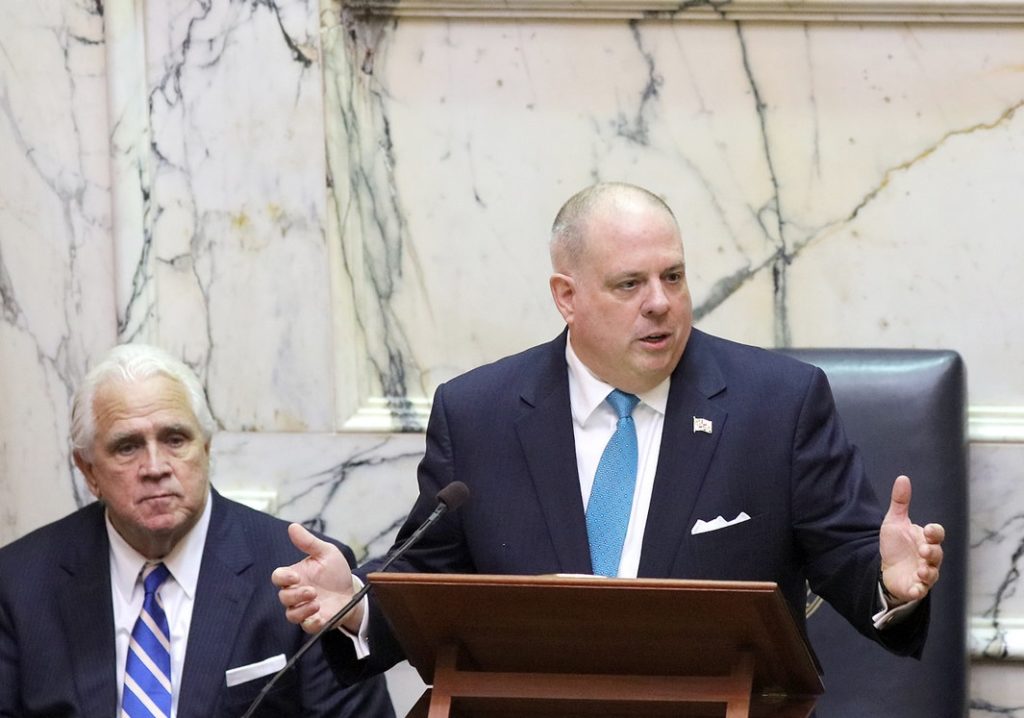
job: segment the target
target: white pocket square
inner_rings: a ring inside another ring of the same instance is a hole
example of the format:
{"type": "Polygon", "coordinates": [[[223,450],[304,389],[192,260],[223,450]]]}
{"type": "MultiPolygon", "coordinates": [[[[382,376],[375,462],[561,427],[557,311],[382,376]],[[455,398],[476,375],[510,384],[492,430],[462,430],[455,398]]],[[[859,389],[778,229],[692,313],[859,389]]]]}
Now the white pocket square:
{"type": "Polygon", "coordinates": [[[284,667],[286,663],[285,654],[279,654],[258,662],[226,670],[225,674],[227,686],[230,687],[254,680],[267,675],[275,673],[284,667]]]}
{"type": "Polygon", "coordinates": [[[701,519],[697,520],[691,530],[691,535],[695,535],[718,530],[750,520],[751,517],[745,512],[741,511],[733,520],[727,520],[720,515],[710,521],[705,521],[701,519]]]}

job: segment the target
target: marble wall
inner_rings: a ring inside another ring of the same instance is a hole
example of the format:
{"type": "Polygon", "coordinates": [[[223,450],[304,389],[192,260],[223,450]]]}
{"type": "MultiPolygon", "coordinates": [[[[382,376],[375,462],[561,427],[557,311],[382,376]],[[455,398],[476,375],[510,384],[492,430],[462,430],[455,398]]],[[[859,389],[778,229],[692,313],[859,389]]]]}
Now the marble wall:
{"type": "Polygon", "coordinates": [[[969,366],[971,465],[972,716],[1024,714],[1018,661],[1024,656],[1024,604],[1016,592],[1024,516],[1024,329],[1017,286],[1024,273],[1024,4],[748,1],[716,4],[596,0],[482,1],[146,0],[9,2],[0,29],[0,502],[0,543],[8,541],[88,500],[66,447],[68,395],[91,361],[114,341],[145,340],[161,344],[188,360],[204,378],[221,432],[215,441],[215,482],[222,490],[253,493],[284,517],[314,522],[368,554],[381,551],[409,505],[430,394],[440,380],[554,335],[561,325],[547,295],[546,233],[555,210],[573,191],[597,179],[624,179],[662,192],[681,218],[699,327],[761,345],[949,347],[962,352],[969,366]]]}

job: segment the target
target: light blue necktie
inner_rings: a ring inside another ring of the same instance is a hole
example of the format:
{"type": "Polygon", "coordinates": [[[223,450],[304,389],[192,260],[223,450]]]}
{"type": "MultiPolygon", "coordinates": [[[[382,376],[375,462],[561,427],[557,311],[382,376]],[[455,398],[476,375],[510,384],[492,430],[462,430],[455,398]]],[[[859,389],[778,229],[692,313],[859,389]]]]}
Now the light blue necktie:
{"type": "Polygon", "coordinates": [[[127,659],[122,701],[122,717],[135,718],[169,718],[171,714],[171,681],[170,637],[167,618],[157,591],[170,573],[165,565],[161,563],[156,565],[148,566],[143,574],[145,595],[142,610],[132,632],[127,659]]]}
{"type": "Polygon", "coordinates": [[[586,514],[587,528],[594,575],[616,576],[629,521],[636,478],[638,452],[635,425],[631,415],[640,398],[634,395],[614,389],[605,399],[615,410],[619,417],[616,429],[605,448],[597,468],[586,514]]]}

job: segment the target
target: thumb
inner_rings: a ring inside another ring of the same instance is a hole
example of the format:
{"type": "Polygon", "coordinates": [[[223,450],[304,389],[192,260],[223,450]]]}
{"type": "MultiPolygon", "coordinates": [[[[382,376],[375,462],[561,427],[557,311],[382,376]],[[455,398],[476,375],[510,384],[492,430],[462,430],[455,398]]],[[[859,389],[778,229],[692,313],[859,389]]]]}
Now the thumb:
{"type": "Polygon", "coordinates": [[[300,524],[296,523],[291,523],[288,528],[289,537],[295,547],[312,558],[319,558],[329,552],[331,545],[317,537],[300,524]]]}
{"type": "Polygon", "coordinates": [[[887,520],[909,520],[909,509],[912,492],[910,479],[904,475],[898,476],[893,485],[890,505],[886,517],[887,520]]]}

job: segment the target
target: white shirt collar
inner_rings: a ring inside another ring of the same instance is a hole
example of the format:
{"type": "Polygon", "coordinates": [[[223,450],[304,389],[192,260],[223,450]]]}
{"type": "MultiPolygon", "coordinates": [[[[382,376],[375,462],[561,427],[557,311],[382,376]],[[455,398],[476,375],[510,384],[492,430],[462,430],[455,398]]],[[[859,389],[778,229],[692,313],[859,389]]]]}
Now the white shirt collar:
{"type": "MultiPolygon", "coordinates": [[[[567,336],[566,347],[566,359],[569,371],[570,404],[574,422],[581,426],[585,425],[592,415],[604,402],[609,393],[615,388],[600,379],[578,358],[567,336]]],[[[647,406],[664,416],[667,405],[667,401],[671,380],[671,375],[650,390],[637,395],[643,405],[647,406]]]]}
{"type": "MultiPolygon", "coordinates": [[[[208,490],[205,507],[202,514],[196,524],[162,560],[175,580],[181,587],[190,600],[194,600],[203,553],[203,549],[208,531],[212,509],[212,495],[208,490]]],[[[109,511],[105,515],[106,527],[109,539],[112,586],[123,598],[125,602],[129,602],[141,571],[147,559],[127,543],[110,522],[109,511]]]]}

